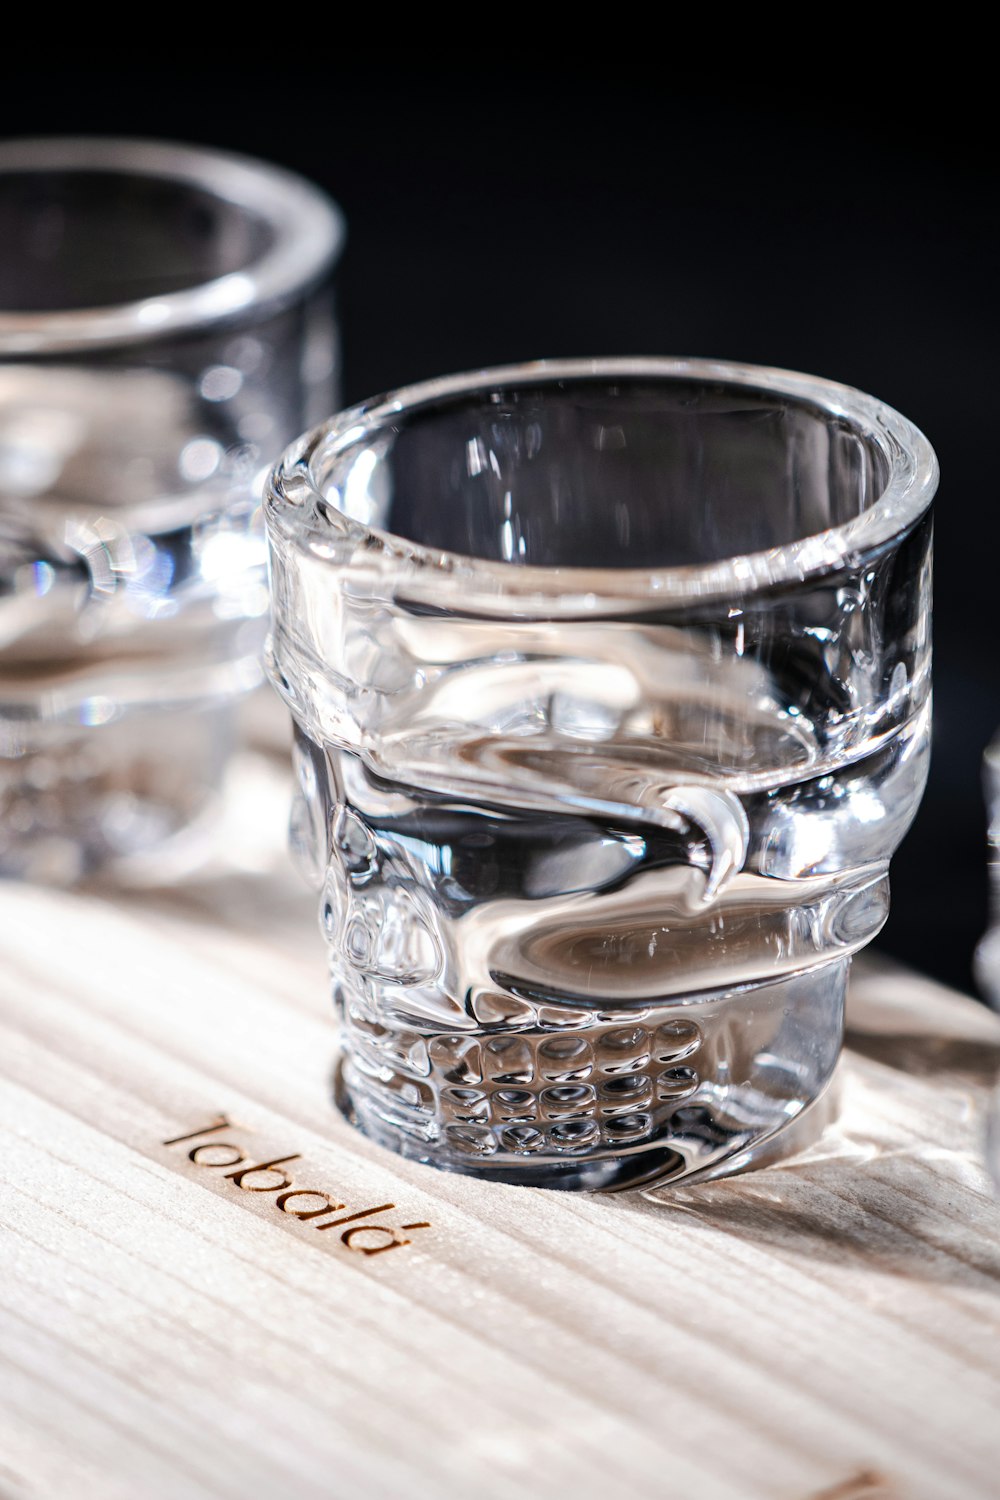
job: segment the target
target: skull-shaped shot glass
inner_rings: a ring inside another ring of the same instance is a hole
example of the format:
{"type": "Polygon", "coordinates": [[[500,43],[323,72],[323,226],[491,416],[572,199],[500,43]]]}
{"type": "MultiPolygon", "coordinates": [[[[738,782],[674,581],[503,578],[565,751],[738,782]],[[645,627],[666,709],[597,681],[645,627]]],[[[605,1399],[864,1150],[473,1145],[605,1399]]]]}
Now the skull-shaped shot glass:
{"type": "Polygon", "coordinates": [[[364,1133],[394,1150],[445,1169],[544,1187],[614,1188],[660,1178],[719,1174],[774,1157],[813,1120],[838,1058],[849,959],[882,927],[888,909],[887,865],[923,794],[929,735],[931,501],[938,477],[932,448],[911,423],[873,399],[845,386],[782,371],[676,358],[540,362],[428,382],[356,407],[306,436],[283,457],[265,502],[271,556],[273,617],[269,668],[296,721],[298,783],[292,842],[320,894],[342,1032],[339,1103],[364,1133]]]}
{"type": "Polygon", "coordinates": [[[330,281],[344,235],[340,212],[317,188],[281,168],[227,153],[160,142],[90,138],[51,138],[0,143],[0,875],[68,883],[95,873],[127,882],[177,876],[208,851],[242,698],[263,681],[262,654],[268,603],[260,493],[266,471],[294,435],[329,411],[338,399],[337,338],[330,281]]]}

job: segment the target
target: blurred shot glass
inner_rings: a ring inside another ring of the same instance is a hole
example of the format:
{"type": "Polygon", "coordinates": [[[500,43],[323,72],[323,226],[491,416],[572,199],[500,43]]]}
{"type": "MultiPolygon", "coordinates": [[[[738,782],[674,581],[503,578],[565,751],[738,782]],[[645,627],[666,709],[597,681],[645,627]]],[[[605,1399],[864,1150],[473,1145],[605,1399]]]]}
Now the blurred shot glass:
{"type": "MultiPolygon", "coordinates": [[[[983,759],[983,788],[986,807],[989,890],[989,925],[977,948],[975,956],[975,975],[980,991],[993,1009],[1000,1011],[1000,733],[997,734],[985,751],[983,759]]],[[[1000,1163],[1000,1126],[996,1132],[996,1157],[1000,1163]]]]}
{"type": "Polygon", "coordinates": [[[338,354],[330,278],[344,237],[340,212],[317,188],[274,166],[214,151],[156,142],[78,138],[0,144],[0,874],[65,883],[97,871],[118,879],[158,879],[177,873],[203,852],[234,736],[237,703],[258,681],[267,599],[260,497],[261,476],[289,439],[328,409],[337,396],[338,354]]]}
{"type": "Polygon", "coordinates": [[[915,813],[926,777],[930,704],[930,507],[938,472],[928,441],[900,415],[860,392],[807,376],[722,362],[628,359],[540,363],[432,381],[353,408],[290,447],[275,473],[265,503],[272,563],[273,627],[268,666],[296,721],[298,791],[292,839],[318,892],[342,1026],[341,1107],[363,1131],[394,1150],[449,1170],[549,1188],[611,1188],[751,1166],[804,1139],[807,1118],[817,1120],[841,1047],[844,994],[851,957],[879,931],[888,911],[888,862],[915,813]]]}

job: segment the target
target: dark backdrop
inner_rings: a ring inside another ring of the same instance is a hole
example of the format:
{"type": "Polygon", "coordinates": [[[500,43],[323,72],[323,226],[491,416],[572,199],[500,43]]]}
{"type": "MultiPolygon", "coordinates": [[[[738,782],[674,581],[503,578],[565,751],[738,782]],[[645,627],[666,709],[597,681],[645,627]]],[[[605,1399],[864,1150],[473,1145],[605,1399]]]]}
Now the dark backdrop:
{"type": "Polygon", "coordinates": [[[980,754],[1000,719],[994,623],[999,526],[994,489],[995,328],[992,289],[997,253],[989,117],[977,77],[963,71],[957,112],[857,51],[836,90],[788,87],[748,70],[745,87],[678,80],[660,55],[618,66],[487,64],[471,50],[428,65],[425,53],[374,68],[354,60],[355,47],[306,44],[296,67],[101,67],[86,53],[74,70],[47,68],[5,80],[0,116],[2,134],[130,133],[204,142],[260,155],[305,172],[340,200],[350,225],[340,286],[348,400],[433,374],[538,356],[657,353],[718,356],[800,369],[855,384],[895,405],[925,429],[939,452],[943,476],[937,511],[936,708],[932,778],[918,821],[893,864],[893,911],[881,947],[961,987],[971,987],[971,953],[986,919],[985,838],[979,774],[980,754]]]}

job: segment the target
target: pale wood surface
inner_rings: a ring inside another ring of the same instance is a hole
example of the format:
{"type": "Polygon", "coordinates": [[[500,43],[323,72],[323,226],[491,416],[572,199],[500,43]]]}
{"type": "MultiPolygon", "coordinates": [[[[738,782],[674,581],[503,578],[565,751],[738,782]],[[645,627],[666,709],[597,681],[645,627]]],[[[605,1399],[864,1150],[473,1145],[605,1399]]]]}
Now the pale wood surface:
{"type": "Polygon", "coordinates": [[[279,853],[285,786],[264,761],[246,762],[230,815],[231,862],[182,889],[121,896],[55,893],[13,886],[0,890],[0,1219],[0,1495],[6,1500],[177,1500],[371,1496],[711,1500],[961,1500],[1000,1495],[1000,1208],[982,1164],[984,1106],[1000,1062],[1000,1025],[984,1010],[913,975],[869,966],[855,984],[841,1123],[796,1162],[719,1184],[602,1198],[489,1186],[397,1161],[352,1132],[328,1103],[333,1032],[313,903],[279,853]],[[286,1171],[355,1212],[392,1202],[369,1223],[430,1223],[388,1253],[361,1254],[389,1236],[342,1238],[277,1211],[274,1193],[251,1193],[165,1142],[222,1114],[235,1124],[207,1139],[236,1141],[254,1162],[298,1152],[286,1171]]]}

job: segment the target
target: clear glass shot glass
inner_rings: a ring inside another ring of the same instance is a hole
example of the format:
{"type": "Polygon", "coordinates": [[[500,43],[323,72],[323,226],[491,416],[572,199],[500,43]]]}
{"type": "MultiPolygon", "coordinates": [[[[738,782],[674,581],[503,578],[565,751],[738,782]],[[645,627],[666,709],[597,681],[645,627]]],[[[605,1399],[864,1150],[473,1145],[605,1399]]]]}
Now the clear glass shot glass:
{"type": "Polygon", "coordinates": [[[307,435],[284,455],[265,498],[274,597],[269,669],[296,722],[298,788],[292,840],[320,895],[343,1039],[337,1096],[344,1111],[374,1141],[438,1167],[511,1182],[561,1188],[612,1188],[752,1166],[801,1141],[836,1067],[850,957],[876,934],[888,913],[887,863],[913,817],[925,783],[929,744],[932,449],[910,422],[863,393],[802,374],[678,358],[541,362],[427,382],[356,407],[307,435]]]}
{"type": "MultiPolygon", "coordinates": [[[[983,788],[987,817],[987,846],[989,889],[989,925],[976,950],[974,964],[976,979],[982,995],[993,1009],[1000,1010],[1000,732],[998,732],[983,754],[983,788]]],[[[996,1135],[997,1159],[1000,1163],[1000,1118],[996,1135]]]]}
{"type": "Polygon", "coordinates": [[[261,680],[267,605],[265,544],[259,510],[263,477],[288,440],[336,404],[338,356],[330,277],[344,235],[339,211],[320,191],[286,171],[229,154],[163,143],[80,138],[11,142],[0,145],[0,874],[67,882],[97,870],[116,878],[157,879],[178,872],[202,851],[234,738],[237,701],[261,680]]]}

